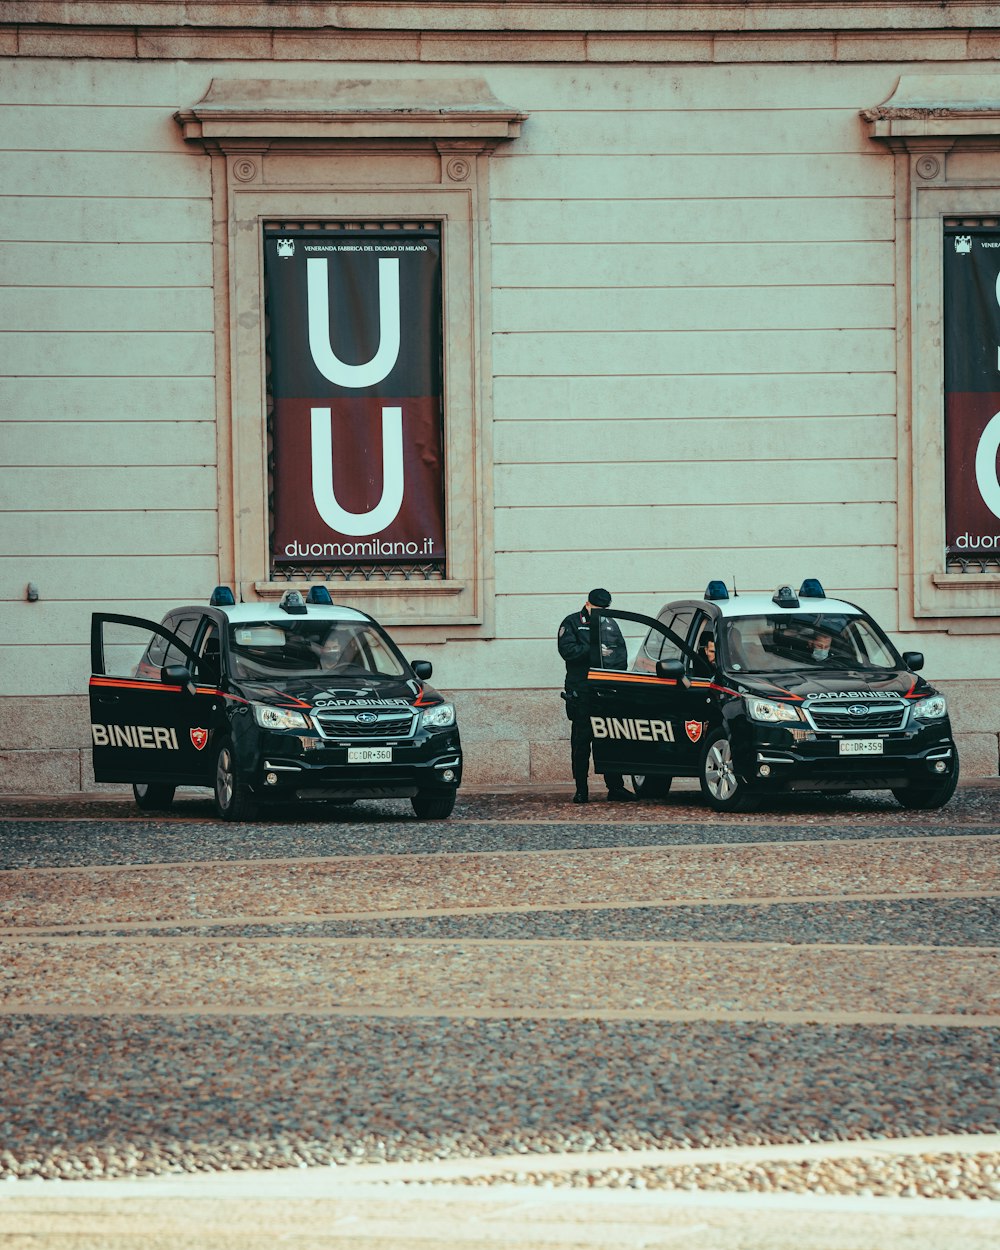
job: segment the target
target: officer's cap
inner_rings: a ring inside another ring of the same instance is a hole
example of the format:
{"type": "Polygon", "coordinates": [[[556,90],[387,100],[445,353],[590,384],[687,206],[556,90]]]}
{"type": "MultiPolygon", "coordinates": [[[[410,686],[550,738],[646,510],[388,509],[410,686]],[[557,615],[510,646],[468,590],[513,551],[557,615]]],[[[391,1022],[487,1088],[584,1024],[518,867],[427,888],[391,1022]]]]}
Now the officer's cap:
{"type": "Polygon", "coordinates": [[[601,588],[595,588],[590,591],[588,595],[588,602],[592,605],[599,608],[605,608],[611,605],[612,599],[611,595],[608,590],[601,588]]]}

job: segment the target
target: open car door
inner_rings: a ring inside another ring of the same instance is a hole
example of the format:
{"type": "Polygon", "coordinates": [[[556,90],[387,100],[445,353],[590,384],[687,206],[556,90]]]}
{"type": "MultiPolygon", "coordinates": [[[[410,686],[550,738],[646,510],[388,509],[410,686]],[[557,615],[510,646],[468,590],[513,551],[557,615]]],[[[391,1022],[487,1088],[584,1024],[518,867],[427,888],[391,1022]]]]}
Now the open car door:
{"type": "Polygon", "coordinates": [[[197,671],[200,659],[190,645],[162,626],[142,618],[95,612],[92,617],[91,644],[92,672],[89,685],[93,766],[95,781],[208,785],[211,781],[213,766],[212,736],[221,717],[222,695],[216,685],[196,686],[191,675],[197,671]]]}
{"type": "Polygon", "coordinates": [[[642,615],[608,608],[592,612],[590,669],[587,684],[589,710],[593,735],[594,768],[597,773],[630,774],[651,777],[696,775],[698,759],[710,714],[705,681],[693,687],[685,670],[693,666],[698,672],[702,662],[682,638],[659,621],[642,615]],[[607,668],[601,633],[605,619],[636,622],[648,630],[631,671],[607,668]]]}

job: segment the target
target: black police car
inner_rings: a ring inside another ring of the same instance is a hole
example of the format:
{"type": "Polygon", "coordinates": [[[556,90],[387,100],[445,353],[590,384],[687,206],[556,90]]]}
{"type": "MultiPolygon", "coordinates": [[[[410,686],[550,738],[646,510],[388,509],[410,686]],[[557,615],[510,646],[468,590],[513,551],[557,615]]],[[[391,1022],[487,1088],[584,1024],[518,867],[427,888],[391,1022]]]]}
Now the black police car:
{"type": "Polygon", "coordinates": [[[646,627],[647,633],[629,672],[605,670],[593,630],[588,682],[595,770],[632,775],[639,795],[663,797],[675,776],[698,777],[706,802],[717,811],[747,810],[762,796],[798,791],[846,792],[857,789],[889,789],[904,808],[937,808],[951,799],[960,774],[945,698],[916,673],[924,664],[921,652],[899,653],[873,619],[854,603],[827,598],[819,582],[810,578],[796,594],[786,585],[773,594],[729,595],[724,582],[711,581],[703,598],[669,603],[653,618],[605,608],[599,614],[646,627]]]}
{"type": "Polygon", "coordinates": [[[417,817],[442,820],[451,814],[462,774],[462,754],[454,706],[427,683],[433,670],[429,661],[408,662],[378,623],[360,610],[333,605],[327,588],[318,585],[307,593],[289,591],[278,605],[236,604],[229,588],[217,587],[208,606],[177,607],[160,624],[134,617],[98,612],[92,617],[90,698],[94,776],[98,782],[132,782],[136,801],[144,809],[168,808],[178,785],[212,787],[218,814],[228,820],[253,820],[262,799],[409,798],[417,817]]]}

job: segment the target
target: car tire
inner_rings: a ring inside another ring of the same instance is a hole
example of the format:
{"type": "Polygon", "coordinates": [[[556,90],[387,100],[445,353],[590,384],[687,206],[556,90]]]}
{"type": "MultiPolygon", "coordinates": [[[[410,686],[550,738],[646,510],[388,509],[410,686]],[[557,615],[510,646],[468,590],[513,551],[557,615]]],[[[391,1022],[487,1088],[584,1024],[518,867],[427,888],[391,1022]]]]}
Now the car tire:
{"type": "Polygon", "coordinates": [[[959,770],[957,765],[952,774],[943,780],[924,785],[912,785],[908,787],[893,789],[892,792],[898,803],[905,809],[927,810],[940,808],[947,804],[954,794],[959,779],[959,770]]]}
{"type": "Polygon", "coordinates": [[[439,820],[448,818],[452,814],[457,796],[455,791],[445,792],[419,791],[411,799],[411,805],[416,816],[421,819],[439,820]]]}
{"type": "Polygon", "coordinates": [[[661,799],[668,796],[673,778],[669,776],[655,775],[632,775],[631,779],[633,790],[637,797],[644,799],[661,799]]]}
{"type": "Polygon", "coordinates": [[[719,730],[707,741],[699,764],[699,780],[703,796],[710,807],[717,811],[732,812],[752,810],[756,805],[756,799],[748,790],[744,782],[735,772],[730,742],[725,733],[719,730]]]}
{"type": "Polygon", "coordinates": [[[136,805],[143,810],[164,810],[170,808],[174,798],[176,786],[164,783],[133,783],[132,788],[136,805]]]}
{"type": "Polygon", "coordinates": [[[217,752],[214,778],[214,803],[217,814],[223,819],[229,821],[252,821],[257,817],[258,801],[243,776],[237,761],[231,740],[227,738],[221,743],[217,752]]]}

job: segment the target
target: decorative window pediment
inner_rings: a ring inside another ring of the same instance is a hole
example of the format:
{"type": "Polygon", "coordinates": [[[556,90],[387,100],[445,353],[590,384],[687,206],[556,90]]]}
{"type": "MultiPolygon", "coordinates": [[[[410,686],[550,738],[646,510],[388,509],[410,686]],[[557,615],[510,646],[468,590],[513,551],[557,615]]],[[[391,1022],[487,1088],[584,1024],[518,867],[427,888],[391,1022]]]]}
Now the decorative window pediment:
{"type": "Polygon", "coordinates": [[[466,78],[454,80],[381,81],[374,79],[339,79],[330,81],[236,80],[214,79],[201,102],[175,114],[187,140],[215,144],[224,150],[228,145],[286,140],[337,143],[365,141],[433,141],[466,140],[492,144],[517,137],[525,116],[497,101],[484,80],[466,78]]]}
{"type": "Polygon", "coordinates": [[[899,80],[893,93],[883,104],[864,110],[860,116],[869,124],[870,137],[898,150],[926,149],[936,144],[946,149],[959,140],[1000,140],[1000,82],[996,75],[904,75],[899,80]]]}

